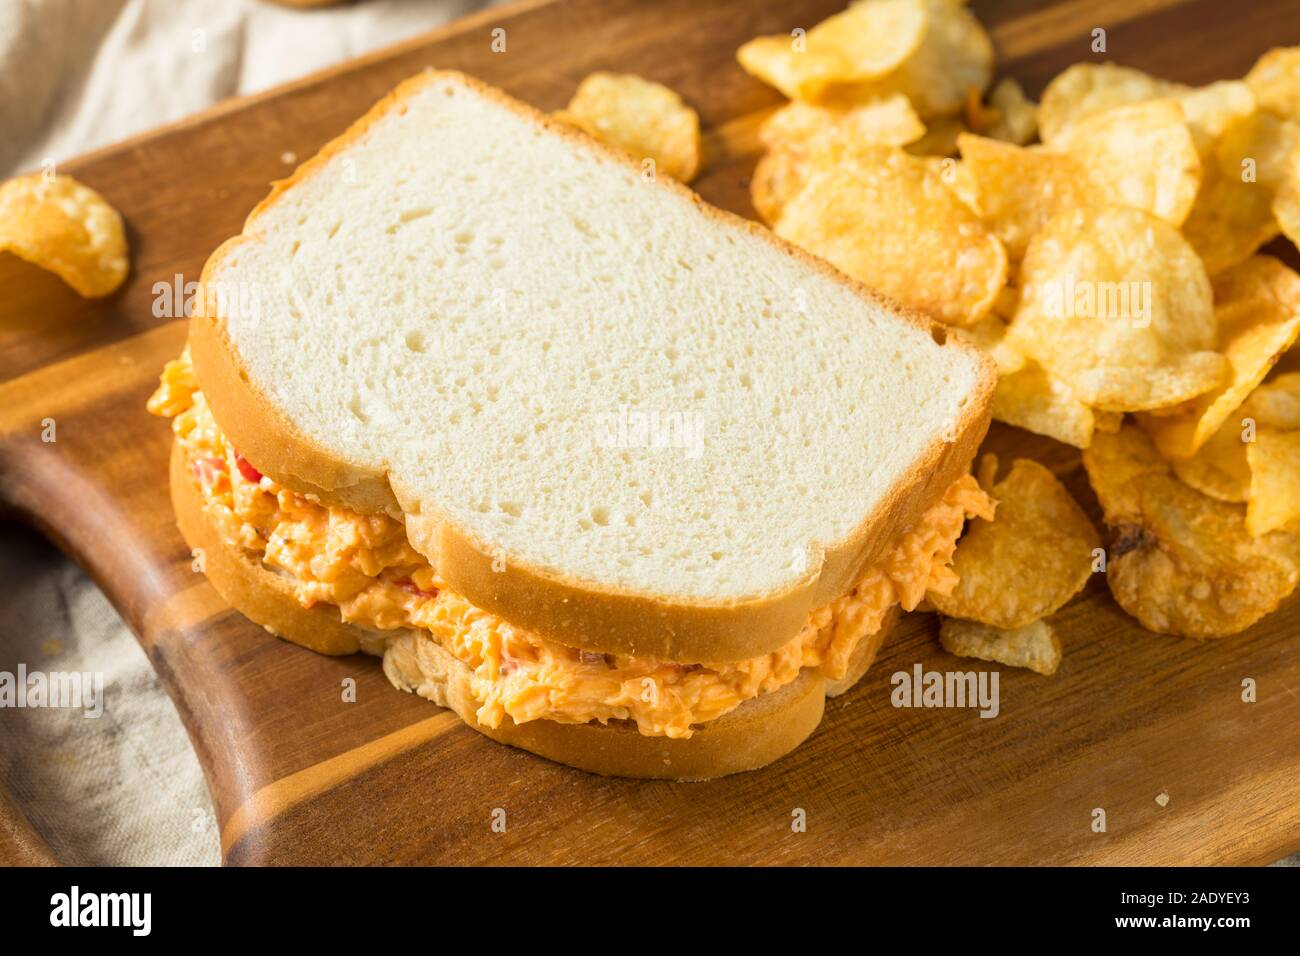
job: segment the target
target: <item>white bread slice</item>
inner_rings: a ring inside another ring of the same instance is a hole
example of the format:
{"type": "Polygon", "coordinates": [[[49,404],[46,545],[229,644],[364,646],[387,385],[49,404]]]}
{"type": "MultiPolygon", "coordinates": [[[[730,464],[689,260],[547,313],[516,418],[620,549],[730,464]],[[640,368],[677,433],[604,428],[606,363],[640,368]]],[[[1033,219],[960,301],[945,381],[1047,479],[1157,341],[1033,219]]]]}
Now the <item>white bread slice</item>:
{"type": "Polygon", "coordinates": [[[638,164],[458,73],[426,73],[403,84],[260,203],[239,235],[216,251],[203,271],[207,299],[190,327],[195,371],[221,428],[255,467],[289,487],[354,510],[404,513],[409,537],[453,590],[513,623],[574,646],[683,661],[725,661],[764,654],[794,637],[811,610],[836,598],[965,470],[986,429],[995,375],[980,355],[756,226],[713,209],[676,183],[645,180],[638,164]],[[623,411],[677,416],[701,429],[701,449],[649,447],[617,429],[623,411]]]}
{"type": "Polygon", "coordinates": [[[171,495],[179,527],[188,546],[204,550],[206,578],[228,604],[272,633],[321,653],[335,655],[363,652],[384,656],[384,672],[395,685],[452,709],[470,726],[492,738],[570,766],[606,775],[700,780],[763,766],[791,751],[817,727],[824,711],[823,698],[842,695],[862,677],[900,613],[895,605],[876,634],[861,641],[844,678],[832,683],[810,669],[789,685],[745,703],[684,739],[642,736],[631,721],[577,725],[541,720],[516,725],[508,716],[499,728],[482,727],[475,718],[479,706],[472,693],[470,667],[439,648],[427,635],[412,631],[377,633],[343,622],[336,607],[323,603],[306,610],[297,600],[292,582],[228,542],[205,512],[202,494],[189,471],[182,445],[173,441],[170,471],[171,495]]]}

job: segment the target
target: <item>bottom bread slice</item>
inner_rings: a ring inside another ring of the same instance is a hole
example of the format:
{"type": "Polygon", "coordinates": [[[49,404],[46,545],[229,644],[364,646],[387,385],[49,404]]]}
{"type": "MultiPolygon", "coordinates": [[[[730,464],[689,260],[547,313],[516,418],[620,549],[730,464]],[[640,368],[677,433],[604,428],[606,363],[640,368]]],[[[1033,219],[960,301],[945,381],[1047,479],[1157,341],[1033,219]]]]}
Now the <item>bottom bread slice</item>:
{"type": "Polygon", "coordinates": [[[578,724],[539,720],[517,724],[508,716],[496,729],[480,725],[475,716],[478,705],[470,690],[471,669],[428,638],[411,630],[382,634],[343,622],[336,608],[323,604],[307,609],[298,602],[291,580],[264,567],[255,557],[227,543],[204,512],[202,495],[188,474],[183,448],[174,442],[170,466],[170,489],[178,525],[188,545],[202,558],[201,568],[224,601],[272,633],[321,653],[336,655],[360,652],[384,655],[384,671],[394,684],[455,711],[468,725],[493,739],[579,769],[612,776],[701,780],[761,767],[792,751],[814,731],[823,716],[825,698],[845,692],[864,674],[898,615],[898,607],[892,609],[877,633],[859,642],[844,678],[829,683],[818,671],[806,668],[796,680],[774,692],[763,695],[706,724],[687,739],[642,735],[632,721],[578,724]]]}

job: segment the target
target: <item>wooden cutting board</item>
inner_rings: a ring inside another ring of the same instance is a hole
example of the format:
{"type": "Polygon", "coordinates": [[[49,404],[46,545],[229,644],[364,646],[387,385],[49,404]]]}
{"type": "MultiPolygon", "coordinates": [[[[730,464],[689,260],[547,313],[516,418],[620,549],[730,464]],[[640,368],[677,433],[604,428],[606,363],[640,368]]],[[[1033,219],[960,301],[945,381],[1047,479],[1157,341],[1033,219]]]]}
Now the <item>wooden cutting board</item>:
{"type": "MultiPolygon", "coordinates": [[[[401,79],[431,64],[469,71],[546,110],[561,106],[584,74],[600,68],[633,71],[671,85],[698,109],[707,129],[708,165],[696,186],[707,200],[747,215],[755,121],[780,98],[737,68],[733,51],[751,36],[811,26],[843,2],[576,0],[528,3],[482,14],[411,42],[261,96],[225,103],[206,113],[61,166],[103,193],[125,215],[133,257],[132,277],[108,302],[84,303],[50,276],[4,255],[0,266],[0,501],[47,533],[90,572],[135,631],[182,715],[206,772],[229,863],[1146,863],[1263,863],[1300,848],[1300,612],[1294,604],[1235,638],[1204,644],[1145,633],[1113,603],[1101,579],[1055,618],[1066,658],[1054,679],[1003,669],[1000,717],[983,721],[971,710],[894,709],[889,675],[921,663],[926,669],[988,669],[941,652],[930,615],[907,617],[859,687],[829,705],[824,723],[806,745],[768,769],[704,784],[603,780],[494,744],[427,702],[391,689],[373,658],[324,658],[271,637],[228,608],[191,565],[166,497],[168,426],[143,410],[160,368],[184,343],[184,321],[156,315],[154,284],[197,279],[203,262],[268,189],[401,79]],[[491,30],[506,29],[507,52],[491,53],[491,30]],[[1107,832],[1092,832],[1093,809],[1106,810],[1107,832]],[[1258,684],[1258,702],[1241,701],[1246,677],[1258,684]],[[356,679],[356,703],[341,699],[346,678],[356,679]],[[56,421],[56,442],[41,441],[46,418],[56,421]],[[791,830],[798,809],[806,811],[807,832],[791,830]],[[505,810],[505,833],[491,828],[496,810],[505,810]]],[[[1109,58],[1195,84],[1242,74],[1267,47],[1300,42],[1292,0],[1074,0],[1050,5],[1009,0],[973,4],[999,47],[1000,71],[1017,77],[1034,96],[1059,69],[1090,57],[1091,30],[1106,27],[1109,58]]],[[[1096,515],[1076,450],[996,425],[986,447],[1047,463],[1096,515]]]]}

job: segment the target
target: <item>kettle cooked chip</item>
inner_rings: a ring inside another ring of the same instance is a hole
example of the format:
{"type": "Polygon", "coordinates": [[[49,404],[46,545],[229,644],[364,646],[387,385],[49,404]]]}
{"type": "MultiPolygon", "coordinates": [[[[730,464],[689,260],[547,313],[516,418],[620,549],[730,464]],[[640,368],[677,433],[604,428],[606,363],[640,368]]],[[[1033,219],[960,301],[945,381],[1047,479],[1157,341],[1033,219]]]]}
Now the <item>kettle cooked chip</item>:
{"type": "Polygon", "coordinates": [[[792,101],[771,115],[759,129],[759,140],[768,149],[787,144],[795,145],[802,144],[833,127],[838,137],[901,147],[924,136],[925,128],[906,97],[899,93],[883,98],[846,106],[821,106],[799,101],[792,101]]]}
{"type": "Polygon", "coordinates": [[[1018,628],[1002,629],[976,622],[942,617],[940,625],[940,641],[945,650],[953,655],[1000,663],[1009,666],[1028,669],[1047,676],[1053,675],[1058,668],[1062,655],[1060,642],[1050,625],[1040,619],[1018,628]]]}
{"type": "Polygon", "coordinates": [[[1198,257],[1176,229],[1157,217],[1130,207],[1108,206],[1068,211],[1053,218],[1031,241],[1020,271],[1022,295],[1007,341],[1067,383],[1083,403],[1114,411],[1134,411],[1177,404],[1216,387],[1225,375],[1227,361],[1213,350],[1217,333],[1209,279],[1198,257]]]}
{"type": "Polygon", "coordinates": [[[1084,464],[1114,537],[1108,552],[1107,582],[1116,601],[1150,631],[1210,639],[1238,633],[1275,609],[1300,582],[1300,537],[1280,531],[1256,538],[1247,533],[1244,506],[1214,500],[1179,481],[1149,439],[1137,426],[1127,425],[1115,434],[1098,433],[1083,455],[1084,464]]]}
{"type": "Polygon", "coordinates": [[[1201,163],[1181,107],[1171,99],[1160,99],[1120,106],[1080,119],[1054,139],[1051,148],[1065,153],[1082,166],[1102,201],[1143,209],[1178,227],[1192,208],[1201,178],[1201,163]]]}
{"type": "Polygon", "coordinates": [[[1171,464],[1177,477],[1191,487],[1217,500],[1238,503],[1246,502],[1249,495],[1251,475],[1247,454],[1247,444],[1241,423],[1242,416],[1238,415],[1226,422],[1189,458],[1172,460],[1171,464]]]}
{"type": "Polygon", "coordinates": [[[1246,446],[1250,472],[1250,485],[1246,517],[1246,529],[1253,536],[1258,537],[1280,529],[1300,532],[1300,431],[1279,431],[1260,428],[1254,441],[1246,446]]]}
{"type": "Polygon", "coordinates": [[[652,158],[658,170],[682,182],[689,182],[699,170],[701,153],[700,125],[697,112],[685,104],[677,93],[665,86],[634,75],[597,72],[589,75],[582,81],[566,108],[555,114],[556,118],[581,129],[605,143],[623,150],[638,159],[652,158]]]}
{"type": "Polygon", "coordinates": [[[1300,122],[1300,46],[1271,49],[1261,56],[1246,76],[1245,81],[1253,92],[1260,107],[1278,116],[1300,122]]]}
{"type": "Polygon", "coordinates": [[[54,273],[86,299],[107,296],[123,283],[129,268],[126,240],[121,216],[96,191],[69,176],[59,175],[49,178],[38,172],[0,183],[0,252],[8,251],[41,268],[54,273]]]}
{"type": "Polygon", "coordinates": [[[1077,63],[1058,74],[1043,91],[1037,117],[1041,139],[1045,143],[1053,143],[1068,126],[1089,116],[1121,105],[1169,96],[1177,90],[1177,85],[1151,76],[1139,70],[1110,63],[1077,63]]]}
{"type": "Polygon", "coordinates": [[[1044,435],[1078,448],[1088,448],[1096,423],[1094,410],[1076,398],[1070,389],[1035,363],[1030,362],[1018,371],[1001,375],[994,394],[992,413],[994,419],[1040,435],[1044,435]]]}
{"type": "Polygon", "coordinates": [[[740,64],[748,73],[776,88],[791,99],[816,100],[832,87],[864,82],[889,74],[918,49],[928,28],[925,0],[869,0],[856,4],[816,25],[802,37],[776,35],[756,38],[743,45],[736,54],[740,64]]]}
{"type": "Polygon", "coordinates": [[[841,164],[818,170],[784,207],[773,228],[778,235],[824,258],[849,275],[938,320],[967,327],[987,315],[1007,276],[1007,257],[1000,242],[924,161],[891,147],[860,143],[841,164]]]}
{"type": "Polygon", "coordinates": [[[927,598],[940,613],[1005,629],[1021,627],[1058,610],[1083,588],[1092,572],[1093,550],[1100,547],[1100,536],[1076,502],[1048,469],[1029,459],[1017,459],[1003,481],[994,483],[997,456],[985,455],[980,466],[980,481],[986,492],[998,502],[993,520],[973,519],[957,546],[951,563],[959,578],[951,594],[929,591],[927,598]]]}
{"type": "Polygon", "coordinates": [[[1194,454],[1211,437],[1265,377],[1280,355],[1292,346],[1300,332],[1300,276],[1273,257],[1260,255],[1218,275],[1213,284],[1220,350],[1230,364],[1229,378],[1219,387],[1196,398],[1191,407],[1175,416],[1145,417],[1141,423],[1150,432],[1160,452],[1168,458],[1185,458],[1194,454]]]}

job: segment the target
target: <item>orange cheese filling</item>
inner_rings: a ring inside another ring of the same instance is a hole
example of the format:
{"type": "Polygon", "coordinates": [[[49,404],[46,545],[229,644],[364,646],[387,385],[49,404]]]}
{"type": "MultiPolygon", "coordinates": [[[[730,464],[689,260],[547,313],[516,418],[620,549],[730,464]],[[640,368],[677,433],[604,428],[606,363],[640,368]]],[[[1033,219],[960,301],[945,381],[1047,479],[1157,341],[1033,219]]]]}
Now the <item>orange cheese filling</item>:
{"type": "Polygon", "coordinates": [[[967,517],[993,517],[993,504],[970,475],[959,478],[888,554],[871,567],[849,594],[813,612],[797,636],[774,652],[741,661],[683,664],[642,657],[595,653],[571,647],[516,627],[447,589],[427,560],[409,545],[402,521],[383,515],[364,515],[315,502],[259,474],[225,439],[199,390],[186,352],[166,366],[148,410],[173,419],[173,428],[204,501],[205,512],[228,542],[260,557],[264,566],[287,575],[304,609],[322,602],[336,606],[344,621],[382,632],[414,628],[470,668],[479,723],[496,728],[507,716],[519,723],[539,719],[576,723],[632,719],[642,734],[684,738],[698,725],[720,717],[746,701],[790,684],[804,667],[818,668],[830,679],[843,678],[857,643],[875,632],[894,603],[912,611],[930,590],[950,593],[958,578],[949,563],[967,517]]]}

